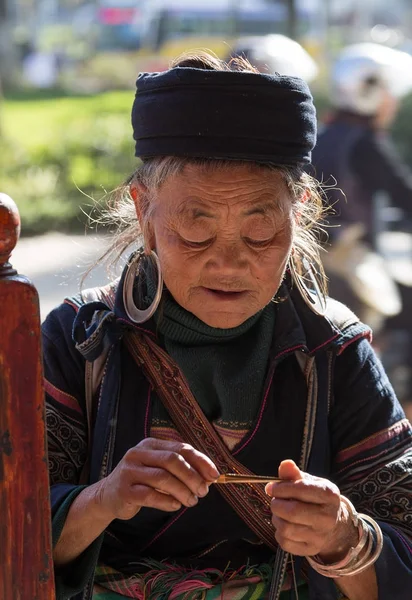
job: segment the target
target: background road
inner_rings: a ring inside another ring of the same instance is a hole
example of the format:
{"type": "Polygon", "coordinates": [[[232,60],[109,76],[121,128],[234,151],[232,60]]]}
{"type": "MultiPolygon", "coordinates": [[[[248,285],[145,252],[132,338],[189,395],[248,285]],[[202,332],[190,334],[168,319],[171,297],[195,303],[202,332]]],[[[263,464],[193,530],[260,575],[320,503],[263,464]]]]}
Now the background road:
{"type": "MultiPolygon", "coordinates": [[[[89,235],[70,236],[58,233],[51,233],[40,237],[24,238],[19,241],[10,259],[11,264],[18,270],[19,274],[27,276],[35,285],[39,293],[41,314],[42,319],[67,296],[75,295],[79,291],[81,277],[100,255],[108,245],[109,239],[103,236],[89,235]]],[[[82,287],[90,287],[107,283],[108,277],[104,267],[98,266],[87,278],[82,287]]]]}

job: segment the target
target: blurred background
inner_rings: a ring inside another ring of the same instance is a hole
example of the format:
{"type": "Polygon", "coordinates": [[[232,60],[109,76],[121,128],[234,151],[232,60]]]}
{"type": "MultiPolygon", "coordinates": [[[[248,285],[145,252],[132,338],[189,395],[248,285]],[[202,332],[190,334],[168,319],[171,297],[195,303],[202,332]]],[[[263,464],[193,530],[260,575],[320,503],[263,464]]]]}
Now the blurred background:
{"type": "MultiPolygon", "coordinates": [[[[122,183],[133,170],[135,164],[129,116],[134,93],[134,83],[139,71],[166,69],[170,60],[185,50],[202,47],[209,48],[222,58],[229,56],[239,37],[281,33],[299,41],[318,64],[318,76],[310,83],[321,120],[329,110],[328,83],[329,67],[338,51],[350,42],[371,41],[412,52],[412,1],[406,0],[279,0],[0,0],[0,190],[11,196],[18,204],[22,221],[22,238],[13,258],[15,266],[34,279],[40,290],[43,316],[67,294],[73,293],[78,287],[80,274],[104,246],[104,237],[89,226],[86,215],[105,202],[108,193],[122,183]],[[85,228],[90,231],[84,240],[85,228]]],[[[412,99],[409,95],[404,101],[393,128],[394,139],[406,162],[412,166],[412,99]]],[[[100,269],[92,284],[105,277],[100,269]]]]}

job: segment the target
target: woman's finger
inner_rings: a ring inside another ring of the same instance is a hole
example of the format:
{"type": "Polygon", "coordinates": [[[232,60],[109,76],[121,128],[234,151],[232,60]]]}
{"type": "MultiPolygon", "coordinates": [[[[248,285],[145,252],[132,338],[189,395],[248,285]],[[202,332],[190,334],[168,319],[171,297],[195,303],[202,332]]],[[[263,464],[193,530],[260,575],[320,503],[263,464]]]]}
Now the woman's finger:
{"type": "Polygon", "coordinates": [[[330,505],[315,504],[293,500],[287,500],[276,498],[271,499],[271,509],[273,514],[278,517],[283,519],[288,522],[316,528],[322,530],[329,528],[336,522],[337,513],[330,505]]]}
{"type": "Polygon", "coordinates": [[[279,466],[278,474],[281,479],[290,480],[298,480],[303,478],[305,474],[301,471],[293,460],[288,459],[282,461],[279,466]]]}
{"type": "Polygon", "coordinates": [[[172,496],[164,493],[145,485],[137,484],[139,485],[133,485],[130,490],[131,494],[131,500],[140,507],[147,507],[169,512],[173,512],[182,508],[182,504],[172,496]]]}
{"type": "Polygon", "coordinates": [[[278,537],[275,533],[275,537],[278,543],[284,551],[296,556],[314,556],[318,552],[313,550],[311,547],[304,543],[289,541],[291,540],[286,540],[278,539],[278,537]]]}
{"type": "Polygon", "coordinates": [[[133,488],[140,486],[144,486],[158,491],[173,498],[180,503],[188,507],[195,506],[198,502],[198,495],[192,492],[190,488],[178,478],[174,476],[171,472],[160,467],[137,466],[134,467],[133,479],[136,483],[131,484],[133,488]]]}
{"type": "Polygon", "coordinates": [[[305,546],[305,551],[310,555],[317,554],[323,547],[325,543],[329,538],[330,532],[327,534],[317,531],[309,527],[286,522],[275,516],[272,517],[272,522],[275,528],[275,535],[278,542],[284,549],[291,544],[300,544],[305,546]]]}
{"type": "Polygon", "coordinates": [[[208,485],[211,481],[206,479],[186,460],[185,456],[190,455],[190,451],[186,452],[184,448],[185,457],[180,451],[182,445],[177,444],[170,449],[170,445],[167,449],[154,449],[139,445],[128,452],[125,458],[127,464],[132,475],[132,483],[140,483],[139,479],[141,472],[138,467],[143,466],[161,469],[163,473],[168,472],[185,485],[193,495],[203,497],[208,493],[208,485]]]}
{"type": "Polygon", "coordinates": [[[181,453],[190,464],[201,474],[204,479],[210,483],[214,481],[218,478],[220,474],[216,466],[211,459],[204,454],[198,451],[191,446],[187,444],[182,444],[183,448],[182,447],[181,453]]]}
{"type": "Polygon", "coordinates": [[[272,522],[275,528],[275,538],[282,549],[293,554],[303,556],[312,556],[318,553],[324,542],[324,537],[316,533],[313,529],[303,525],[298,525],[286,522],[276,516],[272,516],[272,522]]]}
{"type": "Polygon", "coordinates": [[[175,452],[182,455],[191,466],[207,481],[211,482],[217,479],[219,472],[212,460],[203,453],[198,451],[189,444],[178,442],[174,442],[152,438],[145,438],[137,447],[146,447],[154,449],[175,452]]]}
{"type": "Polygon", "coordinates": [[[131,453],[127,458],[127,469],[126,476],[131,478],[130,484],[139,484],[142,473],[141,467],[160,469],[164,472],[168,472],[177,479],[186,487],[187,492],[202,497],[206,495],[208,491],[208,486],[204,479],[185,459],[182,455],[176,452],[167,450],[145,450],[141,449],[131,453]]]}
{"type": "Polygon", "coordinates": [[[287,522],[276,516],[272,516],[272,522],[276,530],[276,533],[279,539],[283,541],[289,540],[290,542],[310,544],[318,537],[315,533],[313,529],[307,526],[287,522]]]}
{"type": "Polygon", "coordinates": [[[310,476],[304,479],[293,481],[272,482],[268,484],[265,489],[267,494],[278,499],[287,499],[316,504],[319,505],[330,504],[339,508],[340,502],[340,492],[337,486],[327,480],[313,479],[310,476]]]}

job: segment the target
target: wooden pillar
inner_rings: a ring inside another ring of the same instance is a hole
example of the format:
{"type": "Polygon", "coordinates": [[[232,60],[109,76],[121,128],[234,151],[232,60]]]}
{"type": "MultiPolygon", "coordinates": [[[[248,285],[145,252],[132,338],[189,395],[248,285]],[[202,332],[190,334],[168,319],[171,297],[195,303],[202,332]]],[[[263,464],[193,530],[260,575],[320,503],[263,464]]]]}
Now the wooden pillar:
{"type": "Polygon", "coordinates": [[[20,230],[19,216],[16,205],[8,196],[0,193],[0,596],[1,600],[55,600],[52,562],[49,489],[44,414],[44,399],[38,294],[30,281],[16,272],[8,261],[17,242],[20,230]]]}

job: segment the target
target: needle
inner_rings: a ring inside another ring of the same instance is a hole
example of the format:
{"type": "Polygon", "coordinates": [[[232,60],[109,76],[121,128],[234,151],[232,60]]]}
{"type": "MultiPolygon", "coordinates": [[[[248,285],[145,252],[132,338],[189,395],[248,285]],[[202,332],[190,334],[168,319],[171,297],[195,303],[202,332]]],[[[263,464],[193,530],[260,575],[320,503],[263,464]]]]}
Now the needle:
{"type": "Polygon", "coordinates": [[[223,474],[219,476],[215,483],[220,484],[230,484],[253,483],[263,483],[276,482],[283,481],[279,478],[266,476],[252,475],[244,475],[233,473],[223,474]]]}

